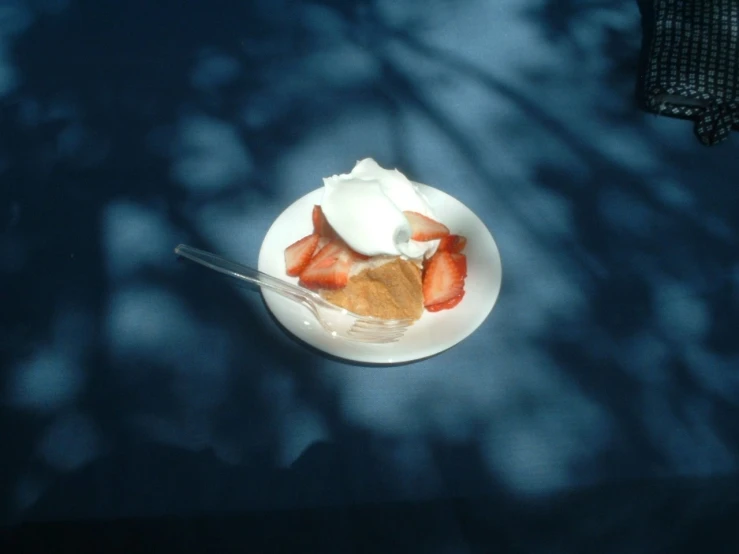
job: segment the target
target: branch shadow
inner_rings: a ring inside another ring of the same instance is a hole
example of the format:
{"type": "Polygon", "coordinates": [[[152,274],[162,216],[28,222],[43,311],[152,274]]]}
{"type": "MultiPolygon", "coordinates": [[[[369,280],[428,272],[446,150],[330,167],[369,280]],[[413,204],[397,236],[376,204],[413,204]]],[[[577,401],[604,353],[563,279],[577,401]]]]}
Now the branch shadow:
{"type": "MultiPolygon", "coordinates": [[[[728,329],[737,323],[735,266],[737,205],[735,157],[670,143],[628,107],[603,104],[603,122],[643,137],[651,163],[648,170],[611,150],[535,98],[531,90],[420,39],[406,28],[392,28],[375,13],[372,39],[393,39],[454,77],[471,80],[512,107],[515,121],[498,122],[496,133],[510,133],[511,140],[539,133],[574,156],[576,162],[544,160],[533,150],[526,159],[536,187],[566,201],[574,235],[553,236],[523,206],[518,192],[499,184],[480,147],[382,47],[371,52],[382,70],[372,83],[349,83],[324,96],[309,88],[264,109],[254,123],[242,110],[271,90],[272,79],[322,43],[301,28],[292,3],[279,15],[269,2],[217,3],[207,10],[191,0],[173,12],[162,3],[132,2],[112,8],[90,0],[79,0],[57,15],[39,15],[13,47],[24,84],[2,105],[0,143],[8,195],[3,201],[4,248],[18,259],[5,273],[3,367],[17,366],[51,344],[83,369],[79,394],[59,392],[0,407],[1,432],[8,438],[0,498],[26,498],[20,518],[52,520],[69,504],[69,517],[85,518],[96,509],[118,520],[150,503],[152,522],[138,522],[146,532],[213,534],[224,529],[242,542],[239,517],[186,519],[201,510],[283,510],[299,503],[351,504],[373,498],[386,503],[346,517],[387,522],[388,502],[399,494],[398,471],[377,450],[377,433],[343,421],[339,398],[316,375],[335,362],[276,332],[265,307],[197,272],[175,271],[175,258],[149,260],[133,274],[113,271],[106,235],[109,205],[123,201],[157,214],[168,256],[177,236],[212,251],[220,248],[192,217],[193,204],[247,203],[249,220],[256,228],[263,207],[281,194],[271,182],[286,152],[339,113],[376,103],[393,116],[398,164],[415,171],[398,113],[417,109],[451,142],[494,201],[524,223],[540,249],[556,254],[557,263],[586,283],[587,307],[576,321],[553,318],[544,329],[525,338],[616,422],[605,447],[577,478],[623,482],[646,475],[715,472],[716,464],[732,469],[737,450],[735,382],[731,371],[739,353],[728,329]],[[188,186],[172,170],[172,159],[199,145],[177,145],[177,122],[192,114],[226,122],[250,159],[246,169],[217,186],[188,186]],[[279,466],[284,437],[303,409],[318,417],[328,429],[294,460],[279,466]],[[118,335],[111,312],[143,314],[140,336],[118,335]],[[192,66],[216,52],[207,85],[193,83],[192,66]],[[703,439],[718,458],[695,462],[685,452],[703,439]],[[60,420],[82,412],[88,424],[62,426],[60,433],[44,439],[60,420]],[[657,429],[648,429],[650,397],[664,402],[653,409],[666,418],[657,429]],[[700,325],[691,328],[691,309],[684,297],[697,298],[700,325]],[[634,344],[658,348],[654,363],[634,344]],[[65,335],[68,314],[83,321],[65,335]],[[690,439],[659,436],[672,428],[690,439]],[[654,184],[672,182],[672,196],[654,184]],[[183,511],[182,519],[155,519],[183,511]]],[[[490,465],[480,449],[482,427],[462,447],[440,439],[431,446],[443,492],[476,487],[499,494],[478,503],[444,506],[442,512],[463,526],[472,552],[491,540],[482,529],[490,525],[513,551],[535,551],[583,513],[551,503],[530,507],[490,465]],[[507,529],[497,520],[511,521],[520,515],[520,528],[507,529]],[[538,540],[529,529],[543,530],[538,540]]],[[[603,85],[626,96],[640,65],[630,40],[611,26],[602,30],[603,85]]],[[[590,500],[618,522],[599,528],[593,539],[618,535],[631,508],[652,495],[649,487],[612,505],[610,491],[597,490],[590,500]]],[[[547,1],[545,12],[530,14],[531,21],[571,53],[587,51],[568,41],[568,14],[547,1]]],[[[284,513],[251,521],[250,533],[266,525],[272,538],[285,523],[284,513]]],[[[3,391],[25,391],[28,383],[8,369],[3,377],[3,391]]],[[[364,16],[342,4],[324,3],[348,23],[364,16]]],[[[641,515],[652,518],[674,498],[666,491],[641,515]]],[[[88,527],[91,533],[120,533],[131,521],[88,527]]],[[[577,539],[582,526],[572,523],[574,551],[588,551],[577,539]]],[[[618,9],[617,2],[600,2],[582,10],[618,9]]],[[[338,518],[343,508],[326,510],[323,522],[338,518]]],[[[138,252],[157,237],[143,236],[135,244],[138,252]]],[[[432,535],[427,540],[443,546],[450,536],[432,535]]],[[[734,489],[707,479],[709,490],[734,489]]],[[[521,272],[510,280],[526,283],[532,275],[521,272]]]]}
{"type": "MultiPolygon", "coordinates": [[[[606,149],[597,136],[569,123],[572,116],[551,111],[528,90],[398,27],[383,28],[383,35],[446,72],[486,89],[492,97],[503,98],[519,112],[508,123],[496,121],[494,133],[509,133],[513,141],[535,129],[543,131],[542,136],[574,156],[554,161],[545,160],[546,145],[529,151],[533,183],[566,202],[574,233],[570,236],[553,235],[526,209],[517,190],[498,185],[493,165],[485,163],[486,153],[463,128],[432,101],[422,85],[385,60],[385,78],[400,101],[413,105],[451,142],[482,183],[489,184],[491,203],[529,223],[527,229],[543,252],[554,252],[559,264],[586,283],[587,308],[576,320],[554,321],[534,340],[562,370],[612,416],[616,423],[609,447],[597,458],[600,476],[658,474],[678,469],[690,472],[736,470],[739,451],[735,421],[739,396],[733,369],[737,362],[737,348],[726,333],[737,323],[736,284],[732,279],[737,261],[737,191],[732,181],[738,167],[736,158],[724,149],[710,152],[684,141],[668,142],[636,107],[645,53],[625,46],[638,43],[633,29],[619,30],[604,13],[632,10],[617,2],[590,3],[543,2],[527,13],[532,25],[541,30],[549,47],[561,50],[576,65],[577,54],[600,61],[598,73],[584,76],[621,100],[601,103],[600,97],[585,100],[587,108],[613,132],[639,138],[650,161],[646,172],[640,160],[630,160],[630,153],[606,149]],[[589,24],[600,25],[598,39],[586,45],[580,44],[572,27],[589,24]],[[691,450],[701,443],[710,461],[692,460],[691,450]],[[664,418],[659,433],[644,423],[652,417],[664,418]],[[669,446],[668,432],[684,435],[669,446]],[[664,400],[663,409],[652,406],[654,398],[664,400]]],[[[650,11],[641,6],[643,30],[649,27],[650,11]]],[[[543,68],[542,73],[554,80],[566,78],[543,68]]],[[[511,281],[524,281],[532,276],[512,273],[511,281]]]]}
{"type": "MultiPolygon", "coordinates": [[[[276,15],[271,2],[217,2],[204,9],[199,2],[184,2],[174,11],[164,4],[140,1],[111,6],[90,0],[76,0],[54,14],[34,12],[29,28],[12,44],[12,55],[23,82],[2,104],[0,142],[3,178],[12,185],[3,192],[3,248],[17,250],[20,261],[3,274],[3,321],[9,332],[3,348],[3,402],[0,415],[8,453],[0,487],[3,520],[54,519],[63,505],[68,518],[82,518],[99,509],[123,516],[148,504],[159,513],[195,510],[207,481],[222,472],[236,481],[208,495],[212,510],[223,500],[233,506],[289,505],[305,495],[305,502],[344,502],[341,481],[328,493],[324,477],[341,473],[342,462],[333,462],[311,481],[277,483],[284,475],[286,436],[307,441],[339,440],[339,452],[369,476],[376,464],[362,459],[371,439],[342,420],[337,397],[315,375],[327,364],[337,362],[275,331],[270,314],[256,298],[247,298],[209,276],[178,266],[171,249],[180,237],[214,252],[220,248],[192,215],[199,205],[219,206],[246,202],[246,219],[256,222],[263,207],[281,194],[272,178],[286,151],[340,114],[388,101],[372,83],[339,82],[318,96],[308,84],[283,76],[295,98],[243,114],[245,109],[276,89],[275,76],[324,44],[302,26],[299,4],[286,3],[284,12],[276,15]],[[247,168],[219,180],[206,172],[213,163],[207,156],[178,173],[172,166],[208,141],[207,130],[200,129],[190,143],[179,141],[181,120],[190,117],[221,122],[209,131],[232,132],[230,144],[240,144],[224,162],[247,168]],[[322,430],[292,431],[291,424],[304,424],[308,413],[322,430]],[[125,250],[116,251],[110,228],[122,232],[125,250]],[[50,365],[39,365],[39,352],[49,351],[50,365]],[[67,316],[80,325],[66,329],[67,316]],[[55,371],[51,385],[42,383],[55,371]]],[[[358,496],[392,495],[392,478],[385,487],[353,486],[358,496]]]]}

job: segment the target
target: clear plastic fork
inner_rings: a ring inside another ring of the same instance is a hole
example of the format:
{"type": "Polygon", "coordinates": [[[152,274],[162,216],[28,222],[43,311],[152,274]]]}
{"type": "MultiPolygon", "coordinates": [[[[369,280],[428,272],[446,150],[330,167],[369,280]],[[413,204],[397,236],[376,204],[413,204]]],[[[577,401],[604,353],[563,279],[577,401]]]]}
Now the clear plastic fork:
{"type": "Polygon", "coordinates": [[[387,320],[355,314],[330,303],[313,291],[297,286],[254,269],[226,259],[212,253],[180,243],[174,250],[176,254],[206,267],[243,282],[254,284],[277,293],[304,306],[310,311],[321,326],[333,337],[364,343],[391,343],[400,340],[413,321],[409,319],[397,320],[387,320]]]}

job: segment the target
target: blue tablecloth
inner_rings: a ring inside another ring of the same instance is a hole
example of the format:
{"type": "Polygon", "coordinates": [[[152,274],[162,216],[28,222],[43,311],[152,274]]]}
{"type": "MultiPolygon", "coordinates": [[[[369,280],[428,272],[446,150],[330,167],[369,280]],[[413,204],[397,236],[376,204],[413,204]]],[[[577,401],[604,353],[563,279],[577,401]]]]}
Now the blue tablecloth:
{"type": "Polygon", "coordinates": [[[529,0],[434,2],[257,0],[200,2],[17,1],[4,4],[0,18],[0,265],[2,320],[2,510],[3,522],[174,517],[305,508],[334,509],[379,503],[487,496],[517,505],[578,491],[636,483],[735,477],[738,453],[739,349],[735,340],[739,294],[739,135],[711,149],[698,143],[688,122],[646,114],[635,103],[643,28],[637,3],[529,0]],[[363,367],[327,358],[293,341],[272,320],[260,296],[177,260],[171,249],[182,241],[255,266],[261,242],[271,223],[291,202],[366,156],[449,193],[473,209],[491,230],[500,248],[504,272],[501,296],[488,320],[469,339],[437,357],[401,367],[363,367]]]}

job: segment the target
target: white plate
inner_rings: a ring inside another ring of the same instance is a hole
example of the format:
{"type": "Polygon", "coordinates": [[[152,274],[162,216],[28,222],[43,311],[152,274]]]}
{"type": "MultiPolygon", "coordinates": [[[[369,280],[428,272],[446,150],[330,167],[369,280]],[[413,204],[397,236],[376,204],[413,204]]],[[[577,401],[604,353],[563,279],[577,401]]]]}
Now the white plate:
{"type": "MultiPolygon", "coordinates": [[[[466,295],[455,308],[434,313],[427,312],[410,328],[399,342],[388,344],[362,344],[330,336],[305,308],[268,290],[262,291],[267,307],[282,326],[304,342],[330,355],[349,360],[373,364],[394,364],[413,361],[435,355],[457,344],[476,330],[488,316],[497,301],[502,282],[502,267],[498,248],[491,234],[482,221],[468,208],[456,199],[437,189],[417,183],[437,216],[453,233],[465,236],[468,240],[465,251],[468,263],[468,274],[465,285],[466,295]]],[[[296,284],[298,279],[287,277],[285,273],[284,251],[286,247],[312,232],[312,208],[322,200],[323,188],[319,188],[299,199],[282,212],[269,229],[261,246],[258,263],[258,270],[296,284]]]]}

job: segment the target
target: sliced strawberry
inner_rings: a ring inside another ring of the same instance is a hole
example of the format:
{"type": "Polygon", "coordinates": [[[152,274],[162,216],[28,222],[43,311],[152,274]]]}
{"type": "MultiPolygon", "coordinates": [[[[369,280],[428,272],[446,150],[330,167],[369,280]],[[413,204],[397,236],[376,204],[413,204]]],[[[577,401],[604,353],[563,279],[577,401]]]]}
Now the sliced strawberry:
{"type": "Polygon", "coordinates": [[[451,234],[441,238],[438,248],[438,250],[451,252],[452,253],[461,253],[464,249],[466,245],[467,241],[466,237],[459,235],[451,234]]]}
{"type": "Polygon", "coordinates": [[[411,227],[412,234],[411,239],[418,241],[428,241],[441,238],[450,234],[449,229],[444,225],[419,213],[410,211],[403,211],[411,227]]]}
{"type": "Polygon", "coordinates": [[[453,253],[452,258],[456,264],[462,276],[466,278],[467,274],[467,259],[465,255],[461,253],[453,253]]]}
{"type": "Polygon", "coordinates": [[[459,295],[455,296],[450,299],[446,301],[434,304],[426,307],[426,310],[430,312],[436,312],[444,310],[451,309],[457,306],[461,301],[465,295],[465,291],[462,291],[459,295]]]}
{"type": "Polygon", "coordinates": [[[338,236],[331,226],[325,216],[320,205],[314,205],[312,216],[312,220],[315,233],[322,237],[332,239],[338,236]]]}
{"type": "Polygon", "coordinates": [[[300,275],[300,284],[311,289],[335,289],[342,288],[347,284],[350,272],[354,259],[351,250],[339,240],[331,240],[318,253],[314,255],[300,275]]]}
{"type": "Polygon", "coordinates": [[[460,269],[458,262],[455,261],[451,253],[445,252],[437,252],[429,261],[423,276],[422,290],[424,301],[424,306],[428,307],[438,303],[445,302],[464,292],[464,276],[460,269]]]}
{"type": "Polygon", "coordinates": [[[314,252],[314,256],[316,255],[332,240],[326,237],[319,237],[319,240],[315,251],[314,252]]]}
{"type": "Polygon", "coordinates": [[[286,271],[289,276],[298,276],[308,264],[313,256],[320,238],[317,234],[311,234],[297,241],[286,248],[284,253],[285,257],[286,271]]]}

